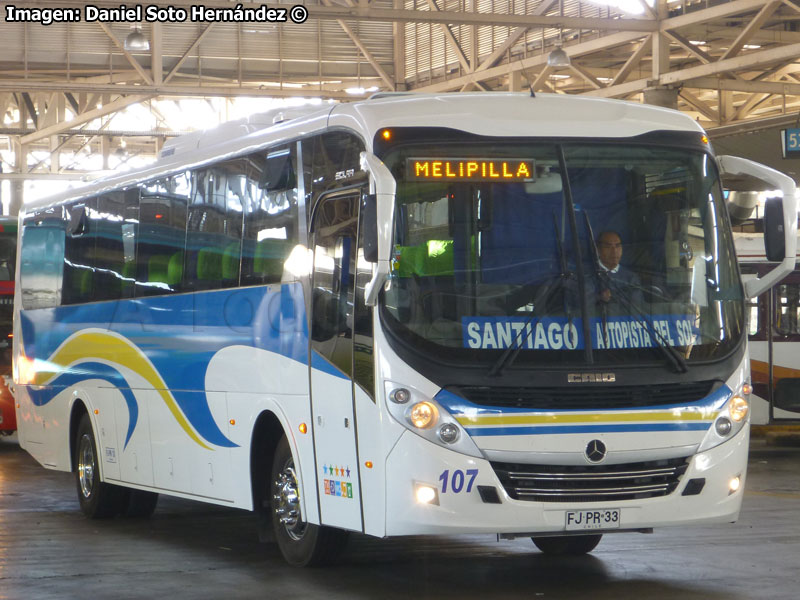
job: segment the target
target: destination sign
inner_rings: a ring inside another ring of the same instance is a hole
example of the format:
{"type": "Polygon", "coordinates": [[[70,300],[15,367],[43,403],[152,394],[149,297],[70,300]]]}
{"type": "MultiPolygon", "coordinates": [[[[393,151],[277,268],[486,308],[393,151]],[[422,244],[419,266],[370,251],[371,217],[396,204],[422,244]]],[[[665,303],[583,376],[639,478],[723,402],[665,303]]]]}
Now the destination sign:
{"type": "MultiPolygon", "coordinates": [[[[551,318],[501,317],[462,317],[463,347],[474,349],[506,349],[512,347],[527,350],[572,350],[585,348],[582,319],[576,318],[569,320],[562,317],[551,318]]],[[[660,344],[676,347],[687,346],[698,343],[699,332],[691,315],[651,315],[643,319],[624,316],[605,319],[590,318],[591,348],[599,350],[653,348],[660,344]]]]}
{"type": "Polygon", "coordinates": [[[533,159],[510,158],[500,159],[452,158],[408,158],[406,172],[408,180],[440,180],[485,182],[512,181],[533,181],[535,172],[533,159]]]}

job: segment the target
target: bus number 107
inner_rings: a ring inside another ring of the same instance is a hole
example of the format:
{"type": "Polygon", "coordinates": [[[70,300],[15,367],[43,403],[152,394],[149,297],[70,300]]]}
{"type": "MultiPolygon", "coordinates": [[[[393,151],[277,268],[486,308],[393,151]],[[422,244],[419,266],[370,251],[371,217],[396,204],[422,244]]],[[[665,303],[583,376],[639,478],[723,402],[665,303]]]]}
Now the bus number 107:
{"type": "Polygon", "coordinates": [[[450,490],[454,493],[459,493],[463,490],[468,493],[472,491],[473,484],[478,473],[478,469],[467,469],[466,472],[459,470],[452,471],[452,478],[450,475],[450,469],[443,471],[439,477],[441,484],[441,493],[448,493],[448,481],[450,490]],[[463,489],[466,482],[466,490],[463,489]]]}

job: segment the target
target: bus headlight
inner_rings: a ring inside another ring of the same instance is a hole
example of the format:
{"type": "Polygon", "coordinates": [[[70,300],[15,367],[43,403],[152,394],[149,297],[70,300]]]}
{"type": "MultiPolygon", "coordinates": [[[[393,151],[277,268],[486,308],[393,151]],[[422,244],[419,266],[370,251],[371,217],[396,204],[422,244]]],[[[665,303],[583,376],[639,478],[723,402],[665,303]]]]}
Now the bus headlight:
{"type": "Polygon", "coordinates": [[[451,444],[458,440],[459,434],[459,429],[451,423],[445,423],[439,427],[438,431],[438,435],[440,439],[447,444],[451,444]]]}
{"type": "Polygon", "coordinates": [[[729,402],[729,411],[731,418],[734,422],[740,422],[747,416],[749,408],[748,402],[742,396],[734,395],[729,402]]]}
{"type": "Polygon", "coordinates": [[[415,403],[408,412],[408,418],[412,425],[419,429],[427,429],[434,426],[438,419],[438,410],[433,404],[427,401],[415,403]]]}
{"type": "Polygon", "coordinates": [[[483,454],[455,417],[430,396],[404,383],[384,381],[385,399],[384,404],[393,419],[410,431],[439,446],[470,456],[483,458],[483,454]]]}
{"type": "Polygon", "coordinates": [[[749,404],[745,398],[746,390],[744,384],[731,396],[716,417],[713,426],[708,431],[705,438],[698,449],[698,453],[719,445],[730,439],[740,432],[748,420],[749,404]]]}
{"type": "Polygon", "coordinates": [[[722,437],[727,436],[730,432],[732,428],[732,424],[730,420],[726,417],[721,417],[716,420],[715,424],[715,428],[718,434],[722,437]]]}

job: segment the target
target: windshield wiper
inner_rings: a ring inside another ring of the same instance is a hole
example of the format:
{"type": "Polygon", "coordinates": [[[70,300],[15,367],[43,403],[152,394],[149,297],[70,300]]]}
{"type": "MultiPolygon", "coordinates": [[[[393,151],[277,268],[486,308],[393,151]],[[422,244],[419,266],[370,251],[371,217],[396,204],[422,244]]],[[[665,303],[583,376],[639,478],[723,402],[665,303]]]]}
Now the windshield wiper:
{"type": "MultiPolygon", "coordinates": [[[[594,242],[594,238],[588,214],[584,212],[585,220],[589,238],[589,245],[592,251],[592,259],[595,265],[597,278],[615,291],[615,298],[621,301],[627,311],[640,323],[644,324],[651,334],[657,345],[673,368],[679,373],[687,373],[688,367],[685,358],[673,347],[667,344],[663,336],[653,325],[646,315],[642,307],[636,305],[632,299],[626,295],[625,290],[618,284],[612,280],[608,273],[600,267],[600,260],[594,242]]],[[[604,305],[603,326],[603,335],[607,335],[607,323],[604,305]]]]}
{"type": "Polygon", "coordinates": [[[672,346],[667,343],[664,337],[652,323],[640,306],[636,305],[633,301],[617,283],[606,277],[607,281],[614,289],[615,297],[620,300],[631,315],[638,322],[644,324],[652,335],[658,347],[676,371],[685,374],[688,370],[688,366],[684,357],[672,346]]]}
{"type": "MultiPolygon", "coordinates": [[[[489,371],[488,377],[500,376],[505,368],[513,363],[521,350],[521,346],[520,342],[523,332],[527,331],[528,326],[533,320],[536,315],[533,311],[508,347],[489,371]]],[[[546,301],[550,296],[559,286],[563,288],[566,281],[572,277],[572,273],[568,270],[566,257],[560,235],[557,219],[554,211],[552,215],[553,220],[559,265],[559,277],[542,296],[542,301],[546,301]]],[[[566,296],[564,302],[565,312],[567,307],[566,296]]],[[[536,310],[536,306],[534,302],[534,311],[536,310]]]]}

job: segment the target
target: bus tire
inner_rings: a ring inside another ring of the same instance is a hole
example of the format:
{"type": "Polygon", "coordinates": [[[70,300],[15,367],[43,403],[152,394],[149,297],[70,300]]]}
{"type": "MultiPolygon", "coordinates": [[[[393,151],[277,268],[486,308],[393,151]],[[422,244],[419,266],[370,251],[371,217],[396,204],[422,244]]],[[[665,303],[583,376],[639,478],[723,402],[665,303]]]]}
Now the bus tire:
{"type": "Polygon", "coordinates": [[[159,497],[159,493],[132,489],[129,491],[127,505],[123,512],[124,516],[130,518],[147,518],[151,516],[155,510],[158,502],[159,497]]]}
{"type": "Polygon", "coordinates": [[[116,516],[126,507],[129,491],[125,488],[100,481],[97,447],[89,415],[84,413],[81,418],[78,426],[74,448],[75,452],[74,461],[77,492],[81,511],[89,518],[98,519],[116,516]]]}
{"type": "Polygon", "coordinates": [[[532,541],[541,552],[552,555],[582,555],[591,552],[599,543],[603,534],[593,534],[591,535],[561,536],[547,537],[531,537],[532,541]]]}
{"type": "Polygon", "coordinates": [[[300,498],[293,457],[287,439],[284,435],[276,448],[272,469],[270,488],[270,510],[274,535],[282,555],[289,564],[300,567],[311,566],[321,566],[329,563],[339,555],[347,540],[347,532],[302,521],[300,511],[300,498]]]}

